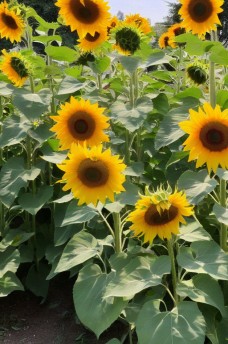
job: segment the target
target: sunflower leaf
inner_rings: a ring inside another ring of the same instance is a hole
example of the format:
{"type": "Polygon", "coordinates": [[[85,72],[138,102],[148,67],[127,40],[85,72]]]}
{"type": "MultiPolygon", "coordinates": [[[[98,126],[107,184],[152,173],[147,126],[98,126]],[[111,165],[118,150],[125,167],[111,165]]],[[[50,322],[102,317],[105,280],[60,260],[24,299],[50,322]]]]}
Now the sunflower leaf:
{"type": "Polygon", "coordinates": [[[176,307],[170,311],[160,312],[160,301],[149,301],[144,304],[140,312],[136,322],[136,330],[140,344],[152,344],[157,343],[170,344],[168,343],[177,344],[186,344],[193,342],[196,344],[203,344],[205,337],[205,321],[195,302],[180,302],[177,307],[176,307]]]}

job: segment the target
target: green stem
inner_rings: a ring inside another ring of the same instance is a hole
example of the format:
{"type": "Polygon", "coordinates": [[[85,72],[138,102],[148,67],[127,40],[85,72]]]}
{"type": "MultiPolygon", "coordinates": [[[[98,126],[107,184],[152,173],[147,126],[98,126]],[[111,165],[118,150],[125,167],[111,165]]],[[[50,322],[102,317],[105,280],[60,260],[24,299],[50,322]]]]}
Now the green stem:
{"type": "Polygon", "coordinates": [[[120,214],[118,213],[113,213],[114,228],[115,236],[115,249],[116,253],[118,253],[122,252],[122,230],[121,225],[120,214]]]}
{"type": "Polygon", "coordinates": [[[179,58],[177,62],[177,93],[181,92],[180,91],[181,85],[181,74],[182,58],[182,54],[183,54],[182,50],[182,46],[180,46],[179,49],[179,58]]]}
{"type": "Polygon", "coordinates": [[[126,165],[129,165],[130,163],[130,142],[129,144],[130,139],[129,138],[130,134],[127,128],[126,127],[125,134],[125,161],[126,165]]]}
{"type": "MultiPolygon", "coordinates": [[[[220,245],[222,249],[226,252],[228,251],[228,245],[227,241],[228,237],[228,228],[226,224],[222,223],[220,223],[220,245]]],[[[220,204],[222,207],[226,208],[226,180],[221,179],[220,182],[220,204]]]]}
{"type": "Polygon", "coordinates": [[[4,206],[2,202],[0,202],[0,232],[2,237],[4,237],[5,231],[5,210],[4,206]]]}
{"type": "MultiPolygon", "coordinates": [[[[210,103],[213,108],[216,106],[216,92],[215,75],[215,63],[211,61],[209,61],[209,91],[210,103]]],[[[211,41],[216,41],[216,35],[214,31],[211,31],[211,41]]]]}
{"type": "Polygon", "coordinates": [[[102,75],[98,73],[97,76],[98,89],[101,91],[102,89],[102,75]]]}
{"type": "Polygon", "coordinates": [[[177,275],[175,259],[173,247],[173,243],[172,239],[168,240],[167,239],[167,244],[168,252],[170,257],[171,263],[171,273],[172,277],[173,295],[175,300],[176,306],[178,303],[178,297],[176,289],[177,289],[177,275]]]}
{"type": "MultiPolygon", "coordinates": [[[[0,96],[0,122],[3,120],[3,98],[4,97],[0,96]]],[[[3,154],[3,148],[0,148],[0,166],[2,166],[4,161],[3,154]]],[[[0,123],[0,134],[1,134],[2,130],[2,126],[0,123]]]]}

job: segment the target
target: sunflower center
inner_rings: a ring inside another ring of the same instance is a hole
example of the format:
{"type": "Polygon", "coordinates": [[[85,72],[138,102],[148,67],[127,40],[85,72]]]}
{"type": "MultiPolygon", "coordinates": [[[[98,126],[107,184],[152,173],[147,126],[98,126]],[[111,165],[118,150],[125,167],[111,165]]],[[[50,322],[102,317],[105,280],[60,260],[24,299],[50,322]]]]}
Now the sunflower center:
{"type": "Polygon", "coordinates": [[[201,129],[200,134],[200,139],[204,147],[210,150],[211,151],[221,151],[228,148],[228,126],[225,125],[219,122],[212,122],[207,124],[201,129]]]}
{"type": "Polygon", "coordinates": [[[213,7],[210,0],[191,0],[189,4],[188,9],[191,19],[199,23],[201,23],[205,21],[210,17],[213,12],[213,7]]]}
{"type": "Polygon", "coordinates": [[[8,27],[13,30],[15,30],[19,27],[18,26],[14,18],[11,16],[4,13],[2,13],[1,18],[4,24],[8,27]]]}
{"type": "Polygon", "coordinates": [[[125,51],[129,51],[132,55],[140,46],[140,37],[138,33],[133,30],[129,28],[125,27],[118,31],[117,30],[116,37],[116,44],[122,49],[125,51]]]}
{"type": "Polygon", "coordinates": [[[158,212],[155,205],[151,205],[147,210],[145,213],[144,218],[147,224],[152,226],[153,225],[163,225],[170,222],[171,221],[176,217],[178,213],[178,209],[174,206],[171,205],[169,209],[168,210],[166,209],[161,212],[161,214],[158,212]]]}
{"type": "Polygon", "coordinates": [[[109,171],[107,167],[103,161],[94,161],[87,158],[80,163],[78,170],[78,177],[84,185],[88,186],[89,187],[98,187],[104,185],[105,185],[108,180],[109,176],[109,171]]]}
{"type": "Polygon", "coordinates": [[[86,112],[82,111],[78,111],[70,118],[68,122],[68,126],[69,130],[74,138],[78,140],[85,140],[90,138],[93,134],[95,130],[95,122],[91,115],[86,112]]]}
{"type": "Polygon", "coordinates": [[[10,62],[11,66],[21,78],[28,77],[28,71],[23,62],[20,58],[15,57],[11,57],[11,61],[10,62]]]}
{"type": "Polygon", "coordinates": [[[83,23],[88,24],[94,23],[99,17],[99,8],[97,5],[97,4],[90,0],[84,0],[85,7],[80,0],[71,0],[69,5],[70,7],[70,11],[74,16],[77,20],[83,23]]]}
{"type": "Polygon", "coordinates": [[[167,35],[164,39],[164,45],[166,48],[169,44],[169,38],[167,35]]]}
{"type": "Polygon", "coordinates": [[[175,29],[174,28],[174,32],[173,30],[175,36],[181,35],[181,34],[185,33],[185,29],[180,27],[175,29]]]}
{"type": "Polygon", "coordinates": [[[92,34],[87,33],[85,37],[86,40],[90,42],[94,42],[97,41],[100,36],[100,33],[97,32],[96,31],[94,36],[90,35],[92,34]]]}

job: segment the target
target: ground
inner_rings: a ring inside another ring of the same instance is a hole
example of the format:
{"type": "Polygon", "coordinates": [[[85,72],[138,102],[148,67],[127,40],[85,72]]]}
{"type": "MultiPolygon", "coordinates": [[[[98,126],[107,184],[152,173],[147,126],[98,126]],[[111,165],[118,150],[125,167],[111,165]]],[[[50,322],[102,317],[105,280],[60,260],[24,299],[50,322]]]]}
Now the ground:
{"type": "Polygon", "coordinates": [[[66,276],[62,277],[50,284],[48,296],[45,302],[41,304],[41,299],[35,296],[28,291],[24,292],[19,291],[11,293],[8,297],[0,298],[0,343],[5,344],[106,344],[111,338],[120,338],[121,334],[124,330],[123,326],[117,322],[113,326],[100,336],[99,341],[94,334],[84,328],[77,319],[73,305],[72,292],[73,283],[66,276]]]}

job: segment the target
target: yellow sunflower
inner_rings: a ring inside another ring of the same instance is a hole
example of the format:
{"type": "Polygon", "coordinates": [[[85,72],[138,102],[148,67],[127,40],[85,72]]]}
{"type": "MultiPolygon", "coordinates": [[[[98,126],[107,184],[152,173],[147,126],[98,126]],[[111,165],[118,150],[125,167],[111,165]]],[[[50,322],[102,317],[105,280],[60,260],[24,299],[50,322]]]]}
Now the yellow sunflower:
{"type": "Polygon", "coordinates": [[[110,30],[111,30],[119,24],[119,20],[117,16],[113,16],[109,21],[107,29],[109,35],[110,30]]]}
{"type": "Polygon", "coordinates": [[[110,17],[109,8],[108,4],[103,0],[57,0],[56,4],[60,9],[59,14],[64,18],[66,25],[70,26],[72,31],[77,30],[80,37],[84,37],[88,33],[94,36],[96,32],[100,32],[107,29],[110,17]]]}
{"type": "Polygon", "coordinates": [[[107,30],[102,30],[104,31],[98,32],[96,30],[95,35],[90,35],[92,34],[87,33],[85,37],[79,39],[78,42],[78,46],[82,52],[90,52],[95,50],[99,47],[100,47],[102,43],[103,43],[108,40],[108,35],[107,30]]]}
{"type": "Polygon", "coordinates": [[[141,42],[142,38],[142,34],[140,30],[135,26],[131,24],[126,24],[123,22],[116,26],[112,31],[112,33],[114,37],[115,43],[113,46],[114,49],[118,50],[121,54],[126,55],[133,55],[140,47],[141,42]]]}
{"type": "Polygon", "coordinates": [[[99,107],[97,103],[91,104],[89,100],[82,99],[78,100],[73,97],[71,97],[69,102],[61,105],[61,108],[58,112],[59,116],[50,116],[53,120],[57,122],[50,130],[56,133],[57,137],[60,141],[61,148],[62,150],[69,149],[72,143],[84,144],[85,140],[89,146],[100,144],[101,142],[105,142],[109,141],[109,137],[102,131],[109,127],[108,119],[103,113],[106,108],[99,107]]]}
{"type": "Polygon", "coordinates": [[[185,28],[183,27],[181,23],[175,23],[177,24],[173,24],[170,28],[169,26],[168,33],[169,33],[173,36],[177,36],[182,34],[186,32],[185,28]]]}
{"type": "Polygon", "coordinates": [[[25,25],[25,24],[20,14],[16,13],[16,11],[12,9],[9,9],[8,5],[6,1],[5,1],[0,4],[0,37],[3,38],[9,39],[13,44],[14,40],[16,42],[20,42],[24,31],[25,25]]]}
{"type": "Polygon", "coordinates": [[[64,191],[71,190],[75,198],[79,199],[78,204],[80,205],[84,203],[88,204],[92,203],[96,206],[98,201],[102,202],[104,204],[107,198],[114,202],[114,193],[119,193],[125,190],[122,184],[124,183],[125,179],[123,172],[126,166],[119,158],[119,156],[112,156],[110,148],[102,152],[102,145],[94,146],[90,149],[85,146],[78,145],[73,142],[68,158],[60,165],[57,166],[65,172],[61,181],[67,183],[63,188],[64,191]]]}
{"type": "Polygon", "coordinates": [[[193,208],[186,199],[186,195],[182,192],[174,191],[176,192],[172,193],[162,191],[162,197],[160,191],[146,196],[142,196],[137,202],[135,206],[135,210],[129,214],[127,220],[133,223],[130,228],[134,233],[135,236],[143,237],[143,242],[152,244],[154,238],[158,235],[162,239],[170,239],[172,234],[179,234],[179,224],[181,223],[186,224],[184,216],[191,216],[193,213],[193,208]]]}
{"type": "Polygon", "coordinates": [[[218,17],[218,13],[222,12],[224,10],[220,7],[224,4],[224,0],[180,0],[182,6],[179,11],[179,13],[183,20],[182,24],[184,28],[185,27],[187,31],[192,31],[193,34],[197,34],[201,36],[205,35],[207,31],[208,32],[212,30],[216,30],[216,24],[221,25],[220,21],[218,17]]]}
{"type": "Polygon", "coordinates": [[[197,160],[196,167],[200,167],[206,162],[209,173],[212,169],[215,173],[219,165],[224,169],[228,169],[228,109],[222,111],[218,104],[214,109],[209,103],[205,103],[201,109],[200,106],[197,112],[192,109],[189,110],[190,115],[190,119],[179,123],[180,128],[189,135],[185,142],[183,143],[184,147],[184,151],[190,151],[189,156],[189,161],[197,160]]]}
{"type": "Polygon", "coordinates": [[[7,53],[5,49],[3,51],[2,49],[3,59],[0,64],[0,69],[8,78],[15,86],[20,87],[24,84],[29,75],[29,70],[28,63],[25,59],[21,54],[20,52],[15,52],[7,53]]]}
{"type": "Polygon", "coordinates": [[[159,47],[162,49],[166,48],[170,46],[170,47],[174,48],[176,47],[176,43],[174,41],[174,35],[171,33],[167,31],[168,32],[163,33],[160,37],[158,41],[159,47]]]}
{"type": "Polygon", "coordinates": [[[131,14],[126,16],[125,21],[126,24],[132,24],[134,25],[141,30],[144,34],[148,34],[152,32],[151,26],[149,20],[143,17],[138,14],[131,14]]]}

